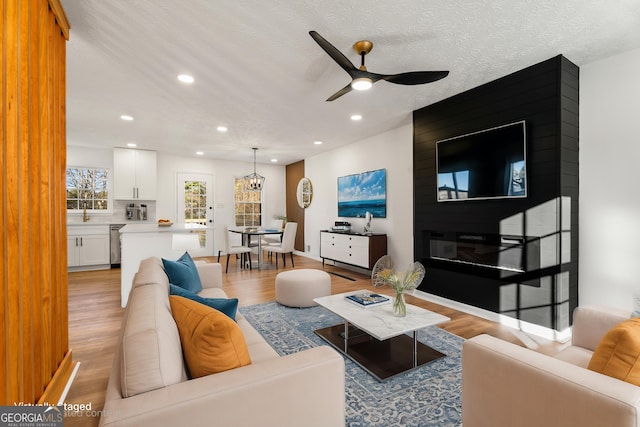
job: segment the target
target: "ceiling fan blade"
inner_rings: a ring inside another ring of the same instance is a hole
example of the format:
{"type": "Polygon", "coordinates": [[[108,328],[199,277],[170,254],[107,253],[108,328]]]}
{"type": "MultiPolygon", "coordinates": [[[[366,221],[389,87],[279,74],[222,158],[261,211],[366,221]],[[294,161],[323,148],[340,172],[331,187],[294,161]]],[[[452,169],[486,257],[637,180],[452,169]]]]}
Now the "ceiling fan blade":
{"type": "Polygon", "coordinates": [[[352,90],[351,83],[349,83],[349,84],[328,98],[326,101],[333,101],[338,98],[344,95],[352,90]]]}
{"type": "Polygon", "coordinates": [[[449,71],[418,71],[414,72],[409,72],[391,75],[385,75],[370,73],[371,75],[392,83],[407,85],[415,85],[429,83],[439,80],[445,77],[449,74],[449,71]]]}
{"type": "Polygon", "coordinates": [[[358,70],[349,60],[348,58],[330,43],[315,31],[311,30],[313,31],[309,31],[310,35],[327,54],[341,67],[348,73],[352,75],[353,72],[358,70]]]}

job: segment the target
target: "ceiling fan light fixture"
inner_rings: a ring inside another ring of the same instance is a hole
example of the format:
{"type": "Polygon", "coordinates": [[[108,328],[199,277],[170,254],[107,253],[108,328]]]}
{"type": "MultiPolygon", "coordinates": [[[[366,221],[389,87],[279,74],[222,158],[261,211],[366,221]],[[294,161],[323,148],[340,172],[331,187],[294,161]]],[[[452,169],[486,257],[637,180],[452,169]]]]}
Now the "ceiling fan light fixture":
{"type": "Polygon", "coordinates": [[[370,89],[372,87],[373,83],[371,79],[364,77],[360,77],[362,78],[357,78],[352,81],[351,84],[352,89],[361,91],[370,89]]]}

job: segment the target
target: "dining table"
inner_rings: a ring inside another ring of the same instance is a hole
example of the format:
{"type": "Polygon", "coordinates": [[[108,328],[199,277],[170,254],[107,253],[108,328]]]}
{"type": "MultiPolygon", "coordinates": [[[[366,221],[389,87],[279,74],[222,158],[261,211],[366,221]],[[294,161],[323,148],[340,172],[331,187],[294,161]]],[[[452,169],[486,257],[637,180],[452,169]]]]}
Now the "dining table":
{"type": "Polygon", "coordinates": [[[245,246],[258,248],[258,261],[257,266],[259,270],[263,267],[262,254],[262,237],[266,235],[278,235],[282,236],[283,230],[269,228],[255,227],[231,227],[227,230],[231,232],[237,233],[242,235],[242,245],[245,246]],[[252,237],[257,237],[257,243],[252,242],[252,237]]]}

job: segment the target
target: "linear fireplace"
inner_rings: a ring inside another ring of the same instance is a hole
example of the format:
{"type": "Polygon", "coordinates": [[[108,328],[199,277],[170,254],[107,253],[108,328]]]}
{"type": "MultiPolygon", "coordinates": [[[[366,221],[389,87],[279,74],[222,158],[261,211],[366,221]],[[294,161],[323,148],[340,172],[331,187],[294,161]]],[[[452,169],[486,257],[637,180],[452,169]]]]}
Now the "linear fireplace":
{"type": "Polygon", "coordinates": [[[518,276],[538,270],[540,266],[540,238],[508,235],[456,232],[424,231],[422,240],[425,245],[423,254],[427,254],[426,265],[432,265],[436,264],[441,268],[476,270],[476,274],[512,281],[518,276]]]}

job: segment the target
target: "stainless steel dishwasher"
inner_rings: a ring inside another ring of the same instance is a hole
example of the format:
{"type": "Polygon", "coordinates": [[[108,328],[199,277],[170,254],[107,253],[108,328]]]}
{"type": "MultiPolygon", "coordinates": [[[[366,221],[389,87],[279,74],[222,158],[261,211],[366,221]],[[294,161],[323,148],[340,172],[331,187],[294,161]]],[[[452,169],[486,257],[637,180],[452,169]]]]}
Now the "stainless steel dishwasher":
{"type": "Polygon", "coordinates": [[[112,267],[119,267],[121,262],[121,243],[119,230],[126,224],[110,224],[110,262],[112,267]]]}

